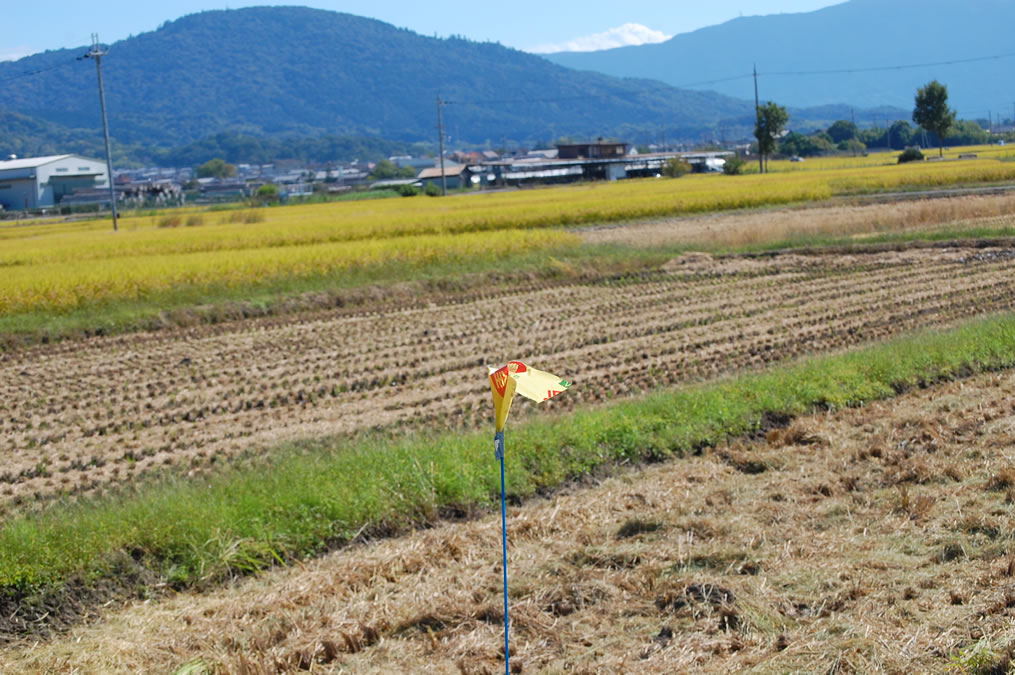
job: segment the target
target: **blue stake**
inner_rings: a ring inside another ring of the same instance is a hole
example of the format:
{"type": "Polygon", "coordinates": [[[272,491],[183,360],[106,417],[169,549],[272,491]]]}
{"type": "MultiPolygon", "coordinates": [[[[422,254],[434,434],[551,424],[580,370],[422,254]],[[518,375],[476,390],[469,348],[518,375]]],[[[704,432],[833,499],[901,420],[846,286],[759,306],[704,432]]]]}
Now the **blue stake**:
{"type": "Polygon", "coordinates": [[[506,675],[510,675],[510,669],[508,603],[507,551],[506,528],[505,470],[504,465],[504,431],[495,433],[495,454],[500,463],[502,520],[503,579],[504,595],[504,622],[505,668],[506,675]]]}

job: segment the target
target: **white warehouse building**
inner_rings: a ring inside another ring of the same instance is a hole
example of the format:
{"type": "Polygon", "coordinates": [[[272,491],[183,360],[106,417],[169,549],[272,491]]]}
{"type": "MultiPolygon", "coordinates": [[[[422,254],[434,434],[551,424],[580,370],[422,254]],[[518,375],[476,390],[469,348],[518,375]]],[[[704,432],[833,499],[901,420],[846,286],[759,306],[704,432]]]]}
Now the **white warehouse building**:
{"type": "Polygon", "coordinates": [[[108,188],[108,179],[105,162],[71,154],[30,158],[0,160],[0,206],[8,210],[31,210],[55,206],[63,198],[76,190],[108,188]]]}

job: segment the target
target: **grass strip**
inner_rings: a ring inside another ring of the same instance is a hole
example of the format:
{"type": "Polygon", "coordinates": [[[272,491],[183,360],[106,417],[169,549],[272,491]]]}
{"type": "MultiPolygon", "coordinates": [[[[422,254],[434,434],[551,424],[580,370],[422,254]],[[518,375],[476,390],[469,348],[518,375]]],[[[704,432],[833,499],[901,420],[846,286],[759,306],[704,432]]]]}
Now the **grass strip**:
{"type": "MultiPolygon", "coordinates": [[[[21,515],[0,529],[0,596],[14,602],[68,583],[101,583],[123,572],[123,560],[133,561],[152,577],[178,588],[198,586],[322,552],[364,533],[391,533],[434,521],[444,513],[485,509],[497,500],[500,479],[489,432],[455,435],[333,440],[284,448],[254,466],[232,468],[199,480],[177,479],[135,488],[134,493],[58,506],[41,513],[21,515]]],[[[766,416],[797,416],[819,407],[837,408],[889,397],[907,388],[980,371],[1015,366],[1015,314],[971,322],[946,332],[927,333],[841,355],[811,358],[771,371],[665,391],[564,416],[538,417],[508,429],[507,484],[513,496],[523,498],[616,463],[672,457],[757,430],[766,416]]]]}

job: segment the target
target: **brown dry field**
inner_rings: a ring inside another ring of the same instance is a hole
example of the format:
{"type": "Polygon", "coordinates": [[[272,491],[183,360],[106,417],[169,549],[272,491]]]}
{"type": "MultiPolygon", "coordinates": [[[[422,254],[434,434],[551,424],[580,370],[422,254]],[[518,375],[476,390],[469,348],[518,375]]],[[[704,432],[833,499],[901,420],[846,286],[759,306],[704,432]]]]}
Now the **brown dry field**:
{"type": "MultiPolygon", "coordinates": [[[[1015,373],[1006,371],[911,392],[893,400],[798,419],[787,429],[771,431],[767,439],[707,449],[702,455],[624,471],[592,487],[570,489],[508,510],[513,660],[525,672],[628,673],[737,672],[875,673],[952,672],[953,656],[961,653],[967,665],[975,648],[1004,650],[1015,637],[1015,555],[1011,552],[1015,488],[1015,373]]],[[[318,559],[206,594],[186,594],[111,610],[101,623],[75,628],[55,642],[21,645],[4,653],[6,672],[169,672],[190,661],[223,672],[490,673],[503,672],[499,517],[492,515],[469,522],[452,522],[395,539],[361,543],[318,559]]]]}
{"type": "Polygon", "coordinates": [[[789,239],[793,237],[822,235],[860,238],[885,232],[902,233],[909,231],[927,232],[942,228],[988,228],[1011,227],[1015,222],[1015,194],[974,195],[857,205],[854,198],[835,207],[822,203],[793,208],[751,210],[738,213],[715,213],[698,216],[659,220],[644,223],[613,225],[584,231],[586,242],[600,244],[620,244],[635,243],[642,246],[697,245],[703,242],[730,247],[738,247],[789,239]]]}
{"type": "Polygon", "coordinates": [[[578,406],[738,370],[762,367],[804,354],[831,351],[1015,307],[1015,248],[940,247],[849,254],[824,253],[718,258],[698,253],[675,259],[658,272],[632,278],[593,278],[572,284],[499,288],[449,304],[420,299],[416,307],[385,306],[383,298],[372,312],[315,311],[228,324],[74,341],[0,353],[0,514],[47,503],[53,496],[95,493],[108,486],[173,469],[201,472],[239,453],[299,439],[394,427],[475,428],[488,423],[489,394],[481,368],[523,356],[545,369],[566,374],[582,384],[556,407],[578,406]]]}

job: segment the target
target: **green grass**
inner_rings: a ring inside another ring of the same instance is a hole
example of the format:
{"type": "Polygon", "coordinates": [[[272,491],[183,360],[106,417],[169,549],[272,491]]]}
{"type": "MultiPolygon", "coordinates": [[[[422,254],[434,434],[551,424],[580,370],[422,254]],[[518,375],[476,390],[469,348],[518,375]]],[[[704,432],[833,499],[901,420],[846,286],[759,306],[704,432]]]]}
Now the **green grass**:
{"type": "MultiPolygon", "coordinates": [[[[491,507],[498,497],[499,475],[490,432],[459,435],[390,437],[379,435],[323,441],[278,449],[271,458],[244,467],[236,465],[201,480],[169,479],[157,484],[132,486],[118,496],[63,505],[9,519],[0,531],[0,595],[15,600],[60,587],[73,578],[91,583],[114,578],[131,559],[158,579],[180,588],[197,586],[313,555],[348,541],[361,532],[385,535],[434,521],[447,511],[468,513],[491,507]]],[[[902,389],[965,373],[1015,366],[1015,314],[973,322],[945,333],[929,333],[842,355],[809,359],[773,371],[657,393],[644,398],[508,426],[507,440],[507,483],[510,494],[525,497],[620,463],[664,459],[756,430],[766,414],[801,415],[817,407],[837,408],[889,397],[902,389]]]]}

